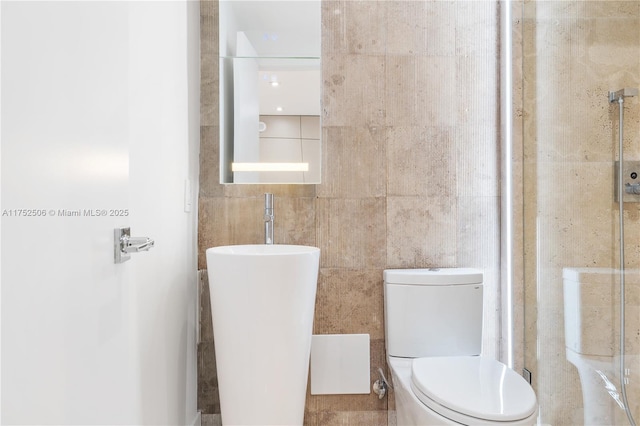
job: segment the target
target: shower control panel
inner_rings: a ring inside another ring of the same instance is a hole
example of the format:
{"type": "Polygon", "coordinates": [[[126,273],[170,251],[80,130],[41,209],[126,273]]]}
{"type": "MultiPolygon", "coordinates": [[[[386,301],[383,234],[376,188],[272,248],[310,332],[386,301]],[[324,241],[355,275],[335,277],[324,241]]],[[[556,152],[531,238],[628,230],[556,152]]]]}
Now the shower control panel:
{"type": "MultiPolygon", "coordinates": [[[[622,177],[623,189],[623,202],[640,202],[640,161],[623,161],[622,177]]],[[[614,196],[615,201],[618,202],[618,193],[619,161],[615,161],[614,196]]]]}

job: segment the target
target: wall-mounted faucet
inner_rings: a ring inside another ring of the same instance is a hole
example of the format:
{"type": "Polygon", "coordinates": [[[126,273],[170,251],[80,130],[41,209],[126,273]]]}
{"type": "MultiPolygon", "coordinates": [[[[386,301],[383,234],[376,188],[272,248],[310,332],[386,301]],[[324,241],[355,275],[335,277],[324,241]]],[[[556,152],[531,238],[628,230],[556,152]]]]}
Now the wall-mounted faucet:
{"type": "Polygon", "coordinates": [[[265,244],[274,244],[274,216],[273,197],[273,193],[265,193],[264,224],[265,222],[265,244]]]}

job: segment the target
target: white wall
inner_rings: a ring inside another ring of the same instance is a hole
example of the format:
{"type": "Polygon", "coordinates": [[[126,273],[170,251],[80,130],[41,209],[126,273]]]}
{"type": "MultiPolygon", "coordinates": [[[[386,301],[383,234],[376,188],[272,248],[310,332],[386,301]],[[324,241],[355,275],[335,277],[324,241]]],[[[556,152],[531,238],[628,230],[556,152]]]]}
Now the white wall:
{"type": "Polygon", "coordinates": [[[196,419],[196,201],[199,122],[198,3],[171,2],[1,2],[2,115],[2,214],[2,280],[1,424],[191,424],[196,419]],[[153,237],[157,245],[150,252],[134,254],[128,263],[113,264],[113,227],[130,226],[134,235],[153,237]],[[128,210],[128,216],[60,216],[59,210],[128,210]],[[192,210],[185,213],[185,180],[191,181],[192,210]],[[43,210],[45,217],[16,216],[15,209],[43,210]]]}

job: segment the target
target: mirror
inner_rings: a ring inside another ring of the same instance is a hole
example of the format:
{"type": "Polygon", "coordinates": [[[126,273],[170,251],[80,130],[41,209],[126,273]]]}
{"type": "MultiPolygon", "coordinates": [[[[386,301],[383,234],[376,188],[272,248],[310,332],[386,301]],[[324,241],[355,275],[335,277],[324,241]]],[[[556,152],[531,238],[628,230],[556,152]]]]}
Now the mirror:
{"type": "Polygon", "coordinates": [[[320,37],[320,0],[296,0],[282,1],[260,0],[221,0],[219,4],[220,58],[220,183],[294,183],[307,184],[320,183],[321,145],[321,125],[320,120],[321,98],[320,37]]]}

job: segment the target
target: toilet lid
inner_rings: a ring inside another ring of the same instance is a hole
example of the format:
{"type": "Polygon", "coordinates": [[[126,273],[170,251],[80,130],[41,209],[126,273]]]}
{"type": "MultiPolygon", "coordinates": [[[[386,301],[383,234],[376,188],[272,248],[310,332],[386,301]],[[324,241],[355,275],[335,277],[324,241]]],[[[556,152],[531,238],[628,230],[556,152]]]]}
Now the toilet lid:
{"type": "Polygon", "coordinates": [[[412,365],[412,387],[418,399],[436,411],[438,404],[450,410],[475,418],[493,421],[511,421],[524,419],[533,414],[537,407],[536,397],[531,387],[523,378],[500,362],[489,358],[478,356],[463,356],[461,357],[434,357],[414,359],[412,365]]]}

